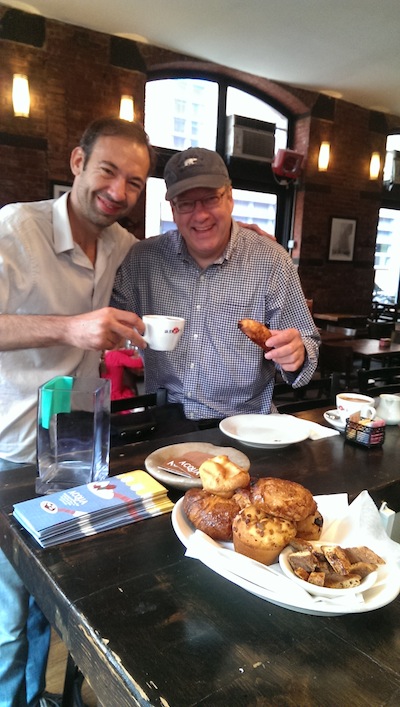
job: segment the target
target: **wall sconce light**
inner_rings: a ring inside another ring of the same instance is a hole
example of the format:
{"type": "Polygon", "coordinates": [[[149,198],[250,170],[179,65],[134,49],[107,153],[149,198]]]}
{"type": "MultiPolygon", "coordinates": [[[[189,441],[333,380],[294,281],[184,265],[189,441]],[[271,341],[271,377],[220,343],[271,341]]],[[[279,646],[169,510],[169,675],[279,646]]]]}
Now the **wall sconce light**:
{"type": "Polygon", "coordinates": [[[325,141],[321,143],[319,152],[318,161],[318,171],[326,171],[328,167],[329,163],[330,155],[330,143],[325,141]]]}
{"type": "Polygon", "coordinates": [[[371,180],[375,180],[378,179],[380,172],[381,167],[381,163],[380,154],[377,152],[373,152],[371,156],[370,165],[369,171],[371,180]]]}
{"type": "Polygon", "coordinates": [[[134,122],[134,104],[133,97],[128,95],[122,95],[120,102],[120,108],[119,117],[130,122],[134,122]]]}
{"type": "Polygon", "coordinates": [[[14,112],[14,116],[29,117],[30,107],[30,99],[29,84],[27,76],[20,74],[14,74],[13,78],[12,99],[14,112]]]}

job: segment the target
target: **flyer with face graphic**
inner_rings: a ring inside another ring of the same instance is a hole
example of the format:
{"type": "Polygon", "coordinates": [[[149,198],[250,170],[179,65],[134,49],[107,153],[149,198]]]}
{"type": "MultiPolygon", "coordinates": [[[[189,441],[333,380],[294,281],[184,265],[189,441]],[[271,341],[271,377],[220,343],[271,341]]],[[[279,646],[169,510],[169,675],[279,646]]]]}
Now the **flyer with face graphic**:
{"type": "Polygon", "coordinates": [[[53,493],[18,503],[14,505],[13,515],[21,524],[37,541],[42,547],[46,547],[97,533],[171,511],[174,505],[167,496],[167,489],[145,471],[135,470],[99,481],[53,493]]]}

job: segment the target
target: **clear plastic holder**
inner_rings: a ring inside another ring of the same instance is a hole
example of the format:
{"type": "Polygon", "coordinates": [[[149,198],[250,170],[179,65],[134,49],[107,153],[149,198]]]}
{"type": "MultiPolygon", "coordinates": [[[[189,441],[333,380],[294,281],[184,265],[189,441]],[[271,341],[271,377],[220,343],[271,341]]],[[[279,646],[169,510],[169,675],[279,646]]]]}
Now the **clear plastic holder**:
{"type": "Polygon", "coordinates": [[[38,393],[37,440],[37,468],[36,493],[45,494],[108,478],[109,470],[110,429],[110,381],[102,378],[77,378],[66,376],[61,376],[52,379],[40,387],[38,393]]]}

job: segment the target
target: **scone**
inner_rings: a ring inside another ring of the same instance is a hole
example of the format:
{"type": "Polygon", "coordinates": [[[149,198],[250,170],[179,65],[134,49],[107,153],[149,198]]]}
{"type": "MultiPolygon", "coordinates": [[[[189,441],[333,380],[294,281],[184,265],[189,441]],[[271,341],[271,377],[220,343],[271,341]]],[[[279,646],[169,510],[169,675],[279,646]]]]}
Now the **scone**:
{"type": "Polygon", "coordinates": [[[250,480],[250,476],[248,471],[236,465],[225,455],[219,455],[203,462],[199,468],[199,474],[202,484],[203,489],[211,493],[213,493],[225,498],[232,497],[236,489],[248,487],[250,480]]]}
{"type": "Polygon", "coordinates": [[[257,506],[251,505],[241,510],[233,520],[232,533],[234,550],[266,565],[274,564],[279,554],[295,536],[297,531],[296,522],[267,514],[257,506]]]}
{"type": "Polygon", "coordinates": [[[310,491],[298,483],[279,478],[267,477],[258,480],[252,488],[252,502],[266,512],[272,515],[294,521],[299,521],[303,520],[312,514],[317,510],[317,505],[310,491]]]}

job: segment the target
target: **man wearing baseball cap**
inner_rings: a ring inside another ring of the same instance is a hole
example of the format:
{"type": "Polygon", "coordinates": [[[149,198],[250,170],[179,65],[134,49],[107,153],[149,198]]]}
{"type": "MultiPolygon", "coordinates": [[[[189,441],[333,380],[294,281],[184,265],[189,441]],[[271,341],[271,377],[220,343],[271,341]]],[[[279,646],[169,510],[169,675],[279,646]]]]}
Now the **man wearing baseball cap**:
{"type": "Polygon", "coordinates": [[[166,198],[171,204],[173,216],[177,229],[136,244],[123,262],[115,281],[112,304],[139,314],[164,314],[184,317],[187,323],[181,340],[174,352],[158,352],[148,348],[144,351],[146,392],[166,387],[169,402],[182,404],[187,419],[211,424],[227,416],[243,413],[267,413],[275,411],[272,398],[276,370],[294,387],[300,387],[309,381],[317,365],[319,336],[307,306],[296,270],[287,252],[273,240],[241,226],[232,219],[233,203],[231,181],[224,161],[216,152],[202,148],[190,148],[173,156],[165,166],[166,198]],[[272,348],[265,354],[238,330],[238,320],[248,318],[267,324],[273,334],[267,343],[272,348]]]}

